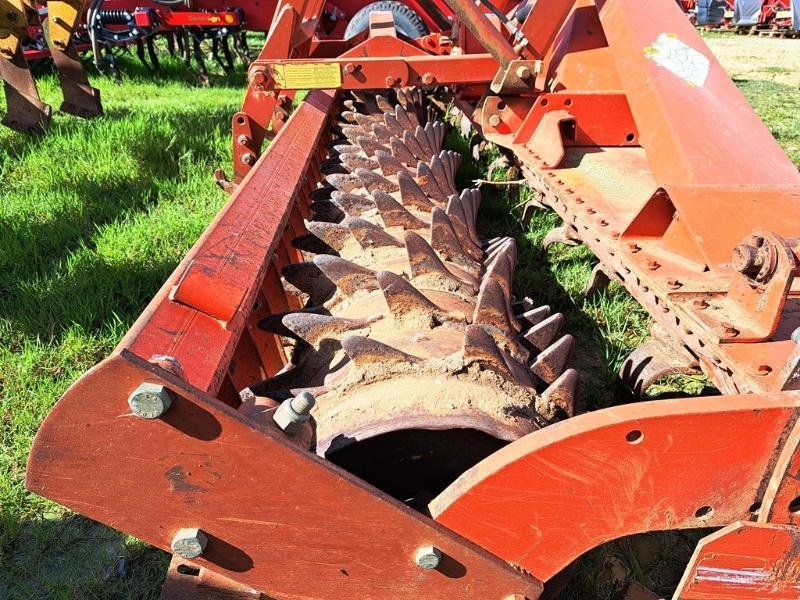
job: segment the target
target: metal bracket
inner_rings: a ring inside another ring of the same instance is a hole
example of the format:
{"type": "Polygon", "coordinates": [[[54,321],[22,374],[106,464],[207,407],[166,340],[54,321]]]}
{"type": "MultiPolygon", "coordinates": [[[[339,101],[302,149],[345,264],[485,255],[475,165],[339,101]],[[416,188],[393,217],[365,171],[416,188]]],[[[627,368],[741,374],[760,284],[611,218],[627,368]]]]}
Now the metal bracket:
{"type": "Polygon", "coordinates": [[[537,91],[535,86],[536,80],[541,72],[543,64],[542,60],[512,60],[504,70],[501,66],[490,85],[492,92],[499,94],[516,94],[524,92],[528,92],[537,91]]]}

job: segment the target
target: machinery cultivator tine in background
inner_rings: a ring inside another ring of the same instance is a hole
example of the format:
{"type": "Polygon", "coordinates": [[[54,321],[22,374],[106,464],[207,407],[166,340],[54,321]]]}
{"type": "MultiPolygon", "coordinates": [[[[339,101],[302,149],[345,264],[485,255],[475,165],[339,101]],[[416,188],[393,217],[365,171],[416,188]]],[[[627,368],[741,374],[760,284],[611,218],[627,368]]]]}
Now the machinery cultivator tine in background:
{"type": "Polygon", "coordinates": [[[2,124],[24,133],[42,132],[50,122],[51,107],[41,101],[33,76],[24,57],[22,46],[22,40],[27,28],[27,21],[24,4],[19,0],[0,0],[0,32],[6,32],[6,36],[0,37],[0,78],[2,78],[6,97],[7,111],[2,120],[2,124]]]}
{"type": "MultiPolygon", "coordinates": [[[[26,133],[33,133],[42,132],[49,123],[51,115],[51,107],[41,101],[33,77],[24,58],[21,48],[17,47],[9,58],[5,56],[0,57],[0,76],[3,80],[6,99],[7,111],[2,120],[2,124],[13,129],[26,133]]],[[[4,40],[0,40],[0,45],[4,44],[4,40]]]]}

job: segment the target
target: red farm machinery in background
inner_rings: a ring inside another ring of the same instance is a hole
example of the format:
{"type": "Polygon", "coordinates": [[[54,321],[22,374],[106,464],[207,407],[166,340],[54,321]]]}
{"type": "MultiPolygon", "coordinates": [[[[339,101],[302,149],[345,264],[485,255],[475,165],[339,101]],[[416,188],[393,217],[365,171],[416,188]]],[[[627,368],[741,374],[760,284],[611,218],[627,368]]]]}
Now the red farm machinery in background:
{"type": "Polygon", "coordinates": [[[325,32],[323,0],[287,0],[278,2],[263,50],[249,66],[246,100],[233,118],[234,178],[219,180],[232,196],[111,355],[81,377],[56,404],[37,434],[27,468],[28,489],[174,554],[163,598],[413,598],[530,600],[555,594],[571,564],[600,544],[637,533],[707,528],[673,590],[680,599],[797,598],[800,576],[800,175],[673,0],[556,0],[517,4],[447,0],[447,7],[420,1],[413,13],[389,3],[368,12],[363,29],[348,37],[340,22],[325,32]],[[515,163],[532,194],[524,211],[551,210],[561,219],[548,243],[582,243],[597,257],[596,281],[617,281],[653,319],[652,336],[625,361],[620,377],[638,393],[674,373],[703,373],[720,394],[597,406],[580,392],[581,374],[570,360],[583,341],[563,330],[565,317],[514,284],[514,271],[529,268],[512,237],[482,235],[477,217],[483,192],[458,174],[464,157],[445,144],[451,119],[464,120],[515,163]],[[298,102],[289,116],[286,98],[298,102]]]}

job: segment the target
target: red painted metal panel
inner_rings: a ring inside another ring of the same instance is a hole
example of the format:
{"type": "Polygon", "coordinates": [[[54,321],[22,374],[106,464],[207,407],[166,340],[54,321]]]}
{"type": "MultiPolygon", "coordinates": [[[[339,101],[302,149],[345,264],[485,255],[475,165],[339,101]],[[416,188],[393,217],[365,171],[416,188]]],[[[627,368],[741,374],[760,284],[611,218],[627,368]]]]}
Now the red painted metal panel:
{"type": "Polygon", "coordinates": [[[291,124],[282,130],[254,168],[238,187],[227,204],[171,277],[121,344],[143,358],[158,354],[174,356],[183,367],[188,383],[214,395],[221,385],[234,348],[245,325],[270,262],[268,258],[275,252],[294,205],[294,196],[303,184],[312,156],[296,151],[297,147],[315,145],[324,134],[334,95],[330,92],[312,92],[291,118],[291,124]]]}
{"type": "Polygon", "coordinates": [[[496,554],[526,569],[546,581],[584,552],[608,540],[639,532],[721,525],[750,517],[750,507],[763,493],[770,472],[773,453],[800,406],[800,395],[786,393],[771,397],[752,395],[665,400],[621,406],[578,416],[532,433],[495,453],[461,476],[431,504],[432,514],[440,522],[496,554]]]}
{"type": "Polygon", "coordinates": [[[183,527],[199,527],[209,536],[208,546],[196,563],[278,599],[378,598],[386,594],[395,599],[443,598],[501,600],[514,592],[534,600],[541,592],[541,583],[295,444],[276,428],[260,426],[231,408],[123,349],[87,373],[61,398],[36,435],[26,473],[27,488],[103,523],[107,523],[167,551],[173,535],[183,527]],[[174,393],[172,407],[159,419],[142,419],[132,415],[125,399],[143,380],[165,385],[174,393]],[[416,548],[433,543],[445,555],[438,569],[424,571],[413,562],[416,548]]]}

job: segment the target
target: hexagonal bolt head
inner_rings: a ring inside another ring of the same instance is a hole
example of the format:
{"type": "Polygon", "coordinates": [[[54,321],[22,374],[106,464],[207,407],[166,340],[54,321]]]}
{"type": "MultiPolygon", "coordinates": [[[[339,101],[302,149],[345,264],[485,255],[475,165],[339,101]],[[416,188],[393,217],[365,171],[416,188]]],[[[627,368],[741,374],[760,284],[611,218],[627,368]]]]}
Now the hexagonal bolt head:
{"type": "Polygon", "coordinates": [[[204,532],[197,528],[183,528],[176,533],[171,543],[171,548],[174,554],[186,559],[191,559],[199,557],[204,551],[208,542],[208,538],[204,532]]]}
{"type": "Polygon", "coordinates": [[[310,417],[310,412],[316,402],[315,397],[308,392],[302,392],[295,397],[283,401],[273,415],[273,420],[278,426],[282,430],[288,434],[294,434],[300,431],[304,423],[308,421],[310,417]]]}
{"type": "Polygon", "coordinates": [[[143,383],[129,396],[128,403],[133,414],[141,418],[150,419],[156,419],[163,415],[170,407],[172,403],[172,396],[170,391],[164,386],[160,384],[150,383],[143,383]]]}
{"type": "Polygon", "coordinates": [[[499,116],[495,114],[489,116],[488,122],[491,127],[495,127],[495,128],[499,126],[501,122],[501,120],[499,116]]]}
{"type": "Polygon", "coordinates": [[[415,554],[415,562],[420,568],[428,570],[436,569],[440,564],[442,557],[441,551],[433,545],[428,545],[418,548],[415,554]]]}
{"type": "Polygon", "coordinates": [[[517,66],[516,74],[519,79],[526,80],[532,77],[532,73],[531,68],[525,65],[517,66]]]}

